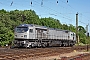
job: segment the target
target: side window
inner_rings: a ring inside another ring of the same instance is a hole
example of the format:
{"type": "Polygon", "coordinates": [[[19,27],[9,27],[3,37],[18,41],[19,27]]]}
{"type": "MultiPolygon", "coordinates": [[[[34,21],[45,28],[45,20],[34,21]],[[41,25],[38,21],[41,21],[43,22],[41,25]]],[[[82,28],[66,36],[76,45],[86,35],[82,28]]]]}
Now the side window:
{"type": "Polygon", "coordinates": [[[73,35],[74,37],[74,32],[73,35]]]}
{"type": "Polygon", "coordinates": [[[33,33],[33,29],[30,29],[29,32],[33,33]]]}
{"type": "Polygon", "coordinates": [[[73,36],[73,34],[70,35],[73,36]]]}

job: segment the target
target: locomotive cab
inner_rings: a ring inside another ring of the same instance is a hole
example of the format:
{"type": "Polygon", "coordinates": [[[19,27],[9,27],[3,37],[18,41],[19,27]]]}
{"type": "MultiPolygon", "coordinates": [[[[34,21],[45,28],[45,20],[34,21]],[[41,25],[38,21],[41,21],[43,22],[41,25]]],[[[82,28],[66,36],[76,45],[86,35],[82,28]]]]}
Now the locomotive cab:
{"type": "Polygon", "coordinates": [[[17,27],[15,30],[15,38],[20,39],[18,38],[22,39],[20,38],[25,39],[29,38],[27,34],[28,34],[28,27],[17,27]]]}
{"type": "Polygon", "coordinates": [[[28,39],[30,39],[29,35],[30,36],[31,33],[32,35],[33,31],[32,26],[31,28],[27,26],[29,25],[24,24],[26,25],[21,25],[15,28],[15,34],[14,38],[15,36],[14,45],[16,47],[27,47],[29,42],[28,39]]]}

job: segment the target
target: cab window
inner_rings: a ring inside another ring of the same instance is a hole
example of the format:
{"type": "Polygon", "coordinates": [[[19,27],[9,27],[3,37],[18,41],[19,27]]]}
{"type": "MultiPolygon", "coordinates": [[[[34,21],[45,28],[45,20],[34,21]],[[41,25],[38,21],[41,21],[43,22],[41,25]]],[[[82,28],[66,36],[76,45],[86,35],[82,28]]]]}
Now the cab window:
{"type": "Polygon", "coordinates": [[[14,30],[19,33],[23,33],[28,31],[28,27],[18,27],[14,30]]]}
{"type": "Polygon", "coordinates": [[[29,32],[33,33],[33,29],[32,30],[31,28],[29,32]]]}

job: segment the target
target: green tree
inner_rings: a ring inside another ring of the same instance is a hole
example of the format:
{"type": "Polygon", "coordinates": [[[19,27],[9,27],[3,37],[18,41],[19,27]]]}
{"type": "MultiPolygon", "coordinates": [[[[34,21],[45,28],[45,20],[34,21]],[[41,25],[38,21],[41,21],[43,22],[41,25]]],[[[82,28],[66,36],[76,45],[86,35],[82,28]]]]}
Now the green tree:
{"type": "Polygon", "coordinates": [[[70,23],[68,27],[70,31],[75,32],[76,32],[76,30],[75,26],[74,26],[71,24],[70,23]]]}
{"type": "Polygon", "coordinates": [[[66,24],[61,25],[64,27],[61,29],[68,30],[69,29],[68,25],[66,24]]]}
{"type": "Polygon", "coordinates": [[[80,42],[86,44],[86,41],[87,39],[85,34],[86,32],[84,28],[85,27],[79,26],[78,25],[78,30],[79,32],[78,33],[80,37],[80,42]]]}

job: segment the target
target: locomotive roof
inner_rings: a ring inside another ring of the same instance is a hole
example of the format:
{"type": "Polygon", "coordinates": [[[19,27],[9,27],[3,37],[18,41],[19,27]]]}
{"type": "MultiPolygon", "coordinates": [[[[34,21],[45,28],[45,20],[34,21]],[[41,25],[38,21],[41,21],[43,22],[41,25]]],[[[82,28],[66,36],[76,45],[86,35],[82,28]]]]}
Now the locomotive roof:
{"type": "Polygon", "coordinates": [[[51,30],[62,31],[72,32],[69,30],[64,30],[55,28],[51,28],[44,26],[37,25],[33,24],[22,24],[17,27],[31,27],[36,26],[37,28],[41,28],[39,27],[44,28],[49,28],[51,30]]]}
{"type": "Polygon", "coordinates": [[[33,26],[37,27],[48,28],[46,26],[42,26],[33,24],[22,24],[17,27],[33,27],[33,26]]]}
{"type": "Polygon", "coordinates": [[[62,31],[68,31],[69,33],[69,30],[65,30],[56,28],[48,28],[51,30],[62,31]]]}
{"type": "Polygon", "coordinates": [[[18,26],[21,27],[23,26],[26,27],[32,26],[33,28],[33,24],[22,24],[20,25],[18,26]]]}

